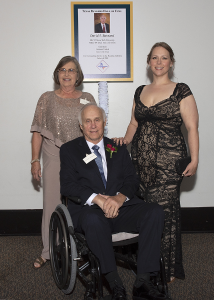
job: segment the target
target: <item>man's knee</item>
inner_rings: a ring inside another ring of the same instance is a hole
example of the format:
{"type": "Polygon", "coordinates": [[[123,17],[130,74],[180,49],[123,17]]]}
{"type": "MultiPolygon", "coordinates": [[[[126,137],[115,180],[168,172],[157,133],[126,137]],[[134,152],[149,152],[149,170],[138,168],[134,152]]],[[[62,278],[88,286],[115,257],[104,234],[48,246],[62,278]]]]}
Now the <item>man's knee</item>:
{"type": "Polygon", "coordinates": [[[138,212],[143,216],[140,218],[140,222],[142,226],[144,226],[146,221],[146,223],[148,223],[152,224],[153,223],[157,223],[163,224],[164,222],[164,212],[163,208],[159,205],[155,203],[145,203],[145,205],[142,205],[141,210],[141,214],[140,211],[140,207],[138,212]]]}
{"type": "Polygon", "coordinates": [[[159,216],[163,218],[164,218],[164,211],[162,206],[158,204],[154,203],[154,208],[153,208],[155,213],[159,216]]]}

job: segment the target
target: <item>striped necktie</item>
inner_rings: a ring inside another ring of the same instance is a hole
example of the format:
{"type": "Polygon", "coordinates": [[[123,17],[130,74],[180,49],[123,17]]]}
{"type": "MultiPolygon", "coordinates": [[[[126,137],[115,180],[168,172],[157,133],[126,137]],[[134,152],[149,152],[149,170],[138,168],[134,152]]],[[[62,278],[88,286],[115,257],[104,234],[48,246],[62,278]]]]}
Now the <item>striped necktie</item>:
{"type": "Polygon", "coordinates": [[[98,151],[98,150],[100,147],[96,145],[95,145],[91,148],[93,149],[95,154],[98,157],[95,160],[96,163],[98,167],[99,171],[101,175],[102,180],[105,187],[106,189],[106,179],[105,179],[103,167],[101,154],[98,151]]]}

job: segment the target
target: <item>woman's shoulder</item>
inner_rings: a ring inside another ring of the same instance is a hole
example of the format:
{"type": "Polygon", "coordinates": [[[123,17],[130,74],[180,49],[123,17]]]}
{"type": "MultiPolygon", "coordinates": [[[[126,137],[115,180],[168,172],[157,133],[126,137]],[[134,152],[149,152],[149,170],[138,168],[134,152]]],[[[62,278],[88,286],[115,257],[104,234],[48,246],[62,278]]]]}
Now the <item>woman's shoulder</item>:
{"type": "Polygon", "coordinates": [[[140,95],[142,91],[145,86],[146,85],[142,85],[138,87],[135,91],[134,98],[136,102],[139,98],[140,100],[140,95]]]}
{"type": "Polygon", "coordinates": [[[96,103],[95,99],[94,99],[93,95],[87,92],[82,92],[82,95],[79,97],[82,98],[89,100],[88,101],[96,103]]]}
{"type": "Polygon", "coordinates": [[[190,88],[187,84],[183,82],[178,82],[180,83],[177,83],[178,90],[183,94],[185,94],[191,92],[192,93],[190,88]]]}
{"type": "Polygon", "coordinates": [[[182,83],[177,83],[176,87],[177,89],[177,93],[175,94],[179,95],[180,100],[181,100],[193,94],[192,93],[192,92],[189,86],[185,83],[180,82],[182,83]]]}
{"type": "Polygon", "coordinates": [[[177,83],[177,86],[181,89],[190,89],[188,85],[186,83],[180,82],[181,83],[177,83]]]}
{"type": "Polygon", "coordinates": [[[54,96],[55,94],[55,92],[53,91],[47,91],[45,92],[41,95],[39,99],[44,99],[44,100],[54,96]]]}
{"type": "Polygon", "coordinates": [[[48,91],[44,92],[41,96],[41,97],[44,96],[44,97],[47,96],[53,95],[51,96],[55,95],[55,92],[53,91],[48,91]]]}
{"type": "Polygon", "coordinates": [[[142,85],[138,86],[135,92],[139,90],[143,91],[141,90],[147,85],[142,85]]]}
{"type": "Polygon", "coordinates": [[[52,91],[46,91],[48,92],[44,92],[40,97],[38,101],[37,105],[41,106],[47,104],[49,101],[50,100],[54,97],[55,93],[52,91]]]}

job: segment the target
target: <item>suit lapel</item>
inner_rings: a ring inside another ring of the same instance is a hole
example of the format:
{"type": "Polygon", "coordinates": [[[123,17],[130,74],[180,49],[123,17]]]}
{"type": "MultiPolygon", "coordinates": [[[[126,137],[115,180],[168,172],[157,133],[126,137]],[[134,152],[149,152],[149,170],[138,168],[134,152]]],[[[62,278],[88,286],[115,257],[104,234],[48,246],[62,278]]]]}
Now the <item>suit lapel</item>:
{"type": "Polygon", "coordinates": [[[87,142],[86,144],[85,138],[81,138],[79,141],[79,145],[78,143],[80,153],[82,153],[82,156],[83,158],[86,157],[86,154],[91,154],[91,152],[89,148],[87,142]]]}
{"type": "MultiPolygon", "coordinates": [[[[106,149],[105,147],[106,160],[107,164],[107,171],[108,169],[107,176],[107,186],[108,184],[108,178],[110,178],[113,165],[113,155],[111,159],[110,157],[110,154],[106,149]]],[[[110,143],[112,142],[110,141],[108,141],[110,140],[104,137],[104,147],[108,146],[106,145],[110,143]]]]}
{"type": "MultiPolygon", "coordinates": [[[[79,149],[82,154],[82,159],[86,157],[86,154],[91,154],[90,148],[89,148],[87,143],[85,139],[86,138],[82,138],[81,140],[80,138],[79,145],[79,149]]],[[[93,172],[95,172],[101,181],[103,185],[104,186],[99,170],[99,169],[95,161],[96,160],[91,160],[93,161],[90,161],[87,165],[88,168],[92,168],[93,170],[93,172]]]]}

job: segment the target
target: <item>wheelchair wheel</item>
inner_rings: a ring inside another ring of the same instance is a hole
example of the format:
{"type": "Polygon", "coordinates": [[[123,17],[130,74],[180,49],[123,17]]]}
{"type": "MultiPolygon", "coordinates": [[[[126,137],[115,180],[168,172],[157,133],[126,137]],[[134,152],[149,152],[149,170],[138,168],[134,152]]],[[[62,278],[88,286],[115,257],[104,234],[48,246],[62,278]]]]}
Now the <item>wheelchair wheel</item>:
{"type": "Polygon", "coordinates": [[[50,257],[52,273],[56,284],[65,294],[69,294],[73,289],[75,282],[76,278],[77,266],[77,262],[72,259],[77,258],[77,252],[75,243],[72,236],[69,234],[68,227],[73,225],[70,215],[66,207],[62,203],[56,207],[56,211],[52,214],[50,222],[50,257]]]}

